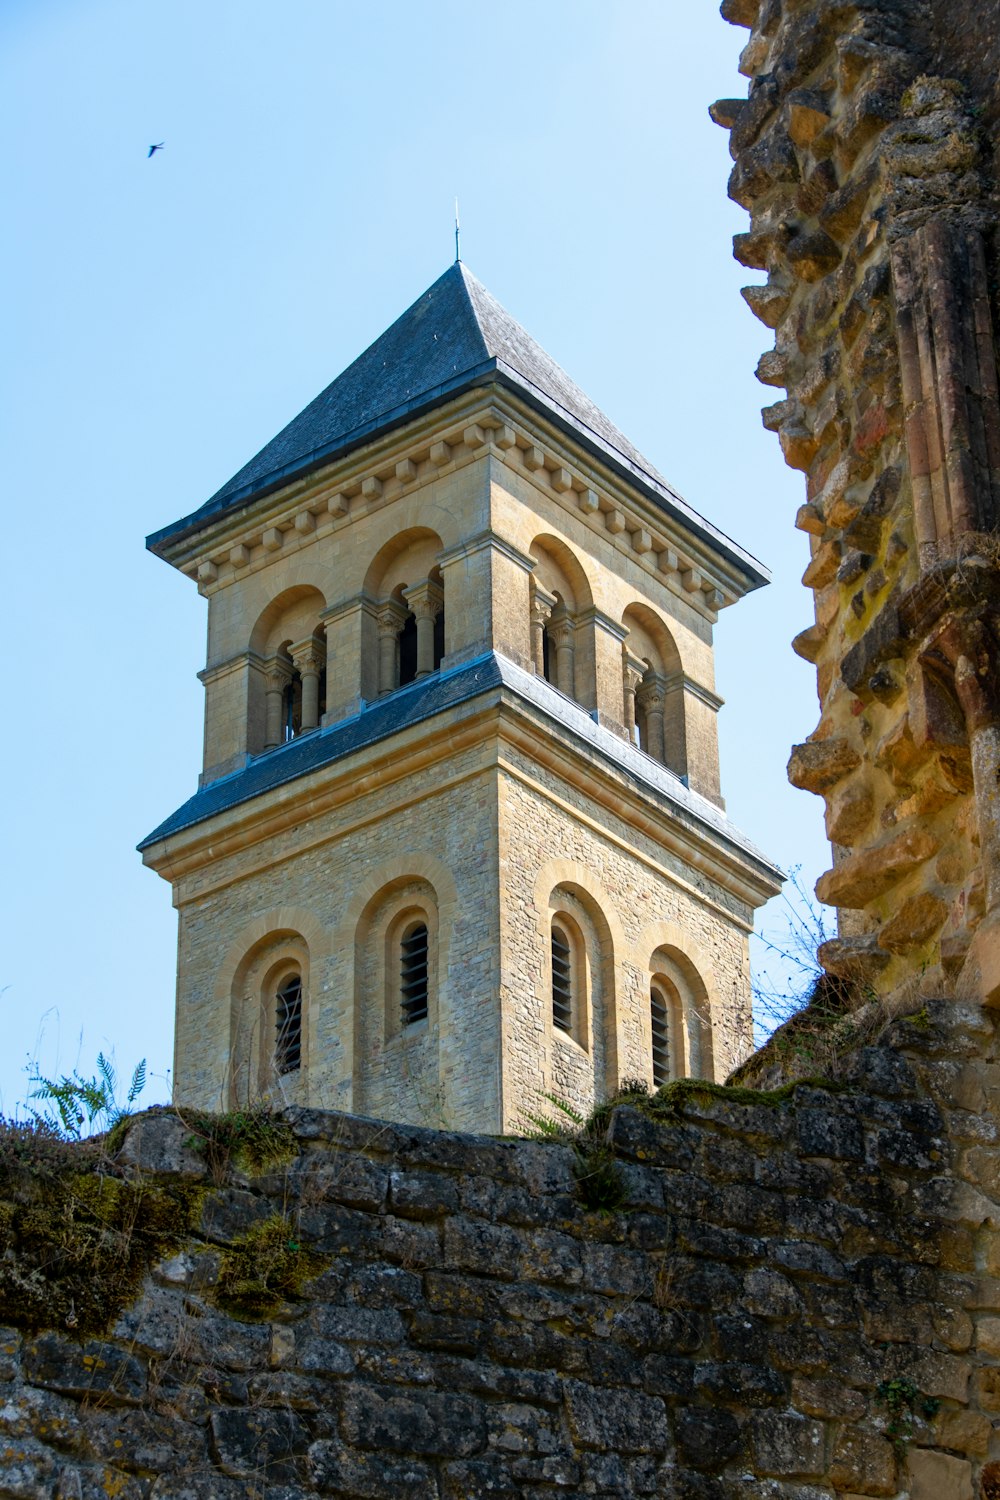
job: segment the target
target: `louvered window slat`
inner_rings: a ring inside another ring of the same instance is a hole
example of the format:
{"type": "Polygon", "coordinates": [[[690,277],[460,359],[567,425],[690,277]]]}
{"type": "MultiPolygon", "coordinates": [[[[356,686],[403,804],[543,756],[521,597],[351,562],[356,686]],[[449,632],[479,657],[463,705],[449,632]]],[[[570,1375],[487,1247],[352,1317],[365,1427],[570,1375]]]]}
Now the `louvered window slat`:
{"type": "Polygon", "coordinates": [[[551,937],[552,969],[552,990],[553,1024],[561,1030],[568,1033],[572,1033],[572,985],[571,952],[569,944],[563,932],[558,927],[553,927],[551,937]]]}
{"type": "Polygon", "coordinates": [[[403,1025],[407,1026],[426,1018],[428,1013],[428,931],[426,925],[420,923],[401,941],[401,1004],[403,1025]]]}
{"type": "Polygon", "coordinates": [[[275,1047],[275,1063],[278,1074],[283,1076],[298,1070],[301,1065],[302,1027],[302,984],[300,976],[296,975],[286,981],[277,991],[275,1011],[276,1040],[275,1047]]]}
{"type": "Polygon", "coordinates": [[[667,1006],[661,995],[654,988],[650,996],[651,1011],[653,1076],[654,1088],[662,1087],[670,1081],[669,1029],[669,1019],[667,1006]]]}

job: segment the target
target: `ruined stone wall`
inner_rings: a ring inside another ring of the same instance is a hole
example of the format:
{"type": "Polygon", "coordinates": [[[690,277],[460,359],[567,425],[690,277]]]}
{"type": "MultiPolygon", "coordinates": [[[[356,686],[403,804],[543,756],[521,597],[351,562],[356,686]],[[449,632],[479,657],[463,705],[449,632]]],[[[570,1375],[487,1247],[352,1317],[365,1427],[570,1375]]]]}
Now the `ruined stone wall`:
{"type": "MultiPolygon", "coordinates": [[[[18,1244],[33,1231],[8,1184],[0,1194],[6,1258],[0,1261],[0,1308],[59,1307],[60,1317],[0,1334],[0,1494],[4,1499],[295,1500],[310,1495],[418,1500],[595,1495],[703,1500],[831,1500],[835,1495],[970,1500],[999,1494],[1000,1259],[983,1226],[995,1224],[1000,1194],[994,1027],[982,1008],[945,1003],[896,1027],[894,1045],[861,1050],[838,1088],[803,1085],[783,1096],[679,1085],[657,1119],[635,1107],[616,1108],[607,1127],[618,1180],[581,1179],[578,1157],[566,1146],[456,1135],[309,1111],[290,1111],[296,1142],[291,1161],[261,1177],[215,1172],[190,1147],[192,1124],[158,1111],[133,1121],[111,1174],[187,1203],[192,1218],[106,1336],[80,1336],[81,1303],[36,1290],[59,1256],[27,1261],[18,1244]],[[18,1273],[29,1291],[19,1303],[10,1292],[18,1273]]],[[[77,1231],[85,1203],[105,1204],[74,1178],[77,1231]]]]}
{"type": "Polygon", "coordinates": [[[1000,520],[1000,421],[996,353],[996,132],[1000,22],[991,7],[964,8],[939,0],[724,0],[723,15],[751,30],[740,64],[750,81],[748,100],[720,101],[713,116],[731,129],[731,196],[751,212],[750,230],[735,239],[736,257],[768,278],[743,294],[776,339],[757,367],[759,379],[788,393],[762,414],[779,438],[787,463],[805,472],[806,496],[796,522],[810,537],[811,559],[802,580],[815,594],[815,619],[793,643],[817,667],[820,724],[789,762],[792,782],[824,796],[835,862],[816,892],[840,912],[840,935],[820,953],[825,966],[890,992],[919,975],[927,993],[962,992],[1000,999],[1000,737],[998,524],[1000,520]]]}

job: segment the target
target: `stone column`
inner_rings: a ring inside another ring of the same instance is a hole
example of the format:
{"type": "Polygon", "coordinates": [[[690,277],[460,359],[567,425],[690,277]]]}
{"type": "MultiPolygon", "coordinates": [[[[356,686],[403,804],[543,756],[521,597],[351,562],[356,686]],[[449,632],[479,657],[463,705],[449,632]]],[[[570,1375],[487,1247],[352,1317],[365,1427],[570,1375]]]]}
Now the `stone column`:
{"type": "Polygon", "coordinates": [[[563,613],[552,621],[549,628],[549,636],[556,649],[556,687],[569,698],[575,698],[574,663],[574,623],[568,614],[563,613]]]}
{"type": "Polygon", "coordinates": [[[305,733],[317,728],[319,724],[319,682],[324,663],[323,643],[312,637],[291,647],[290,652],[295,668],[300,673],[302,684],[301,732],[305,733]]]}
{"type": "Polygon", "coordinates": [[[417,635],[417,679],[430,675],[434,670],[434,631],[435,621],[443,606],[444,598],[442,588],[430,579],[426,579],[403,592],[416,621],[417,635]]]}
{"type": "Polygon", "coordinates": [[[284,691],[292,679],[294,669],[289,659],[275,656],[265,666],[266,719],[265,750],[273,749],[283,742],[282,725],[282,715],[284,691]]]}
{"type": "Polygon", "coordinates": [[[624,719],[628,741],[634,745],[638,744],[636,713],[636,695],[645,671],[645,663],[623,648],[623,689],[624,719]]]}
{"type": "Polygon", "coordinates": [[[665,691],[662,681],[658,674],[647,671],[636,696],[646,720],[646,753],[659,762],[664,763],[664,715],[665,691]]]}
{"type": "Polygon", "coordinates": [[[532,659],[535,673],[540,676],[544,676],[544,632],[551,619],[553,609],[556,603],[556,599],[534,584],[532,588],[530,610],[532,659]]]}
{"type": "Polygon", "coordinates": [[[407,612],[399,602],[391,599],[380,604],[377,611],[379,662],[379,696],[395,691],[399,678],[398,653],[398,636],[406,619],[407,612]]]}

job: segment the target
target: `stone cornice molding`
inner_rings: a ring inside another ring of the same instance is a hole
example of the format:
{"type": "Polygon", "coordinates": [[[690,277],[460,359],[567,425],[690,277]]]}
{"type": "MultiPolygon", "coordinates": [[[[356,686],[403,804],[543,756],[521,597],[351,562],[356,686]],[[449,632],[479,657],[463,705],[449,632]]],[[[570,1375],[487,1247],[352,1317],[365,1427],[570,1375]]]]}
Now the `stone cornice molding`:
{"type": "Polygon", "coordinates": [[[627,627],[595,606],[591,606],[575,615],[578,628],[592,623],[622,643],[626,642],[629,632],[627,627]]]}
{"type": "Polygon", "coordinates": [[[726,701],[710,689],[696,681],[679,669],[662,675],[661,679],[667,693],[680,689],[704,703],[718,713],[726,701]]]}
{"type": "Polygon", "coordinates": [[[326,626],[338,622],[347,615],[363,610],[374,617],[377,613],[379,602],[365,591],[336,602],[320,613],[319,617],[321,622],[326,626]]]}
{"type": "Polygon", "coordinates": [[[531,573],[536,566],[535,560],[488,527],[459,544],[444,551],[438,555],[439,565],[443,568],[474,555],[488,548],[498,551],[525,571],[531,573]]]}
{"type": "Polygon", "coordinates": [[[199,671],[196,675],[202,684],[207,686],[249,666],[264,671],[266,664],[265,659],[256,652],[249,649],[220,662],[215,663],[199,671]]]}
{"type": "MultiPolygon", "coordinates": [[[[675,599],[708,619],[767,578],[759,569],[753,576],[710,545],[710,539],[687,529],[679,518],[663,511],[651,497],[607,468],[510,391],[492,389],[488,396],[473,391],[310,477],[300,479],[233,516],[223,515],[196,534],[164,543],[160,555],[198,580],[200,591],[207,595],[334,530],[434,481],[441,475],[488,457],[524,477],[666,587],[675,599]]],[[[497,537],[509,556],[527,569],[534,561],[497,537]]],[[[444,554],[448,562],[483,538],[486,533],[444,554]]]]}

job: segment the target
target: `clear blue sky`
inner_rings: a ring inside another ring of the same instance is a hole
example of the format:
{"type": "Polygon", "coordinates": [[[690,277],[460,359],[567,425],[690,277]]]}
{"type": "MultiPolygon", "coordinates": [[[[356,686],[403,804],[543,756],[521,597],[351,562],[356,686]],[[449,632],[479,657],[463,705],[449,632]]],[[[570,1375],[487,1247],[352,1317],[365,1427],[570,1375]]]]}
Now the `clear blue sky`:
{"type": "Polygon", "coordinates": [[[189,581],[143,551],[144,535],[197,507],[437,277],[452,259],[452,198],[460,196],[464,258],[475,273],[699,510],[773,568],[775,583],[722,615],[716,636],[724,787],[732,817],[781,865],[801,864],[808,885],[828,863],[819,802],[785,783],[786,754],[817,722],[814,675],[787,644],[811,619],[811,597],[798,583],[808,552],[792,521],[803,492],[758,415],[773,396],[752,374],[771,337],[738,296],[749,275],[731,260],[731,238],[746,218],[726,197],[727,139],[706,115],[713,98],[746,91],[735,69],[743,35],[705,6],[639,0],[509,0],[501,7],[394,0],[239,0],[8,0],[0,15],[0,81],[7,232],[0,243],[5,311],[0,409],[6,485],[7,708],[0,1107],[10,1113],[25,1094],[24,1060],[36,1054],[44,1070],[92,1065],[98,1049],[114,1047],[122,1069],[146,1055],[161,1097],[171,1060],[176,925],[168,886],[142,867],[134,844],[194,790],[200,759],[205,606],[189,581]]]}

